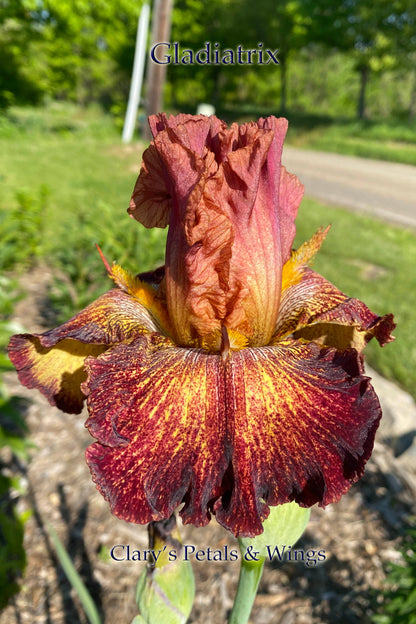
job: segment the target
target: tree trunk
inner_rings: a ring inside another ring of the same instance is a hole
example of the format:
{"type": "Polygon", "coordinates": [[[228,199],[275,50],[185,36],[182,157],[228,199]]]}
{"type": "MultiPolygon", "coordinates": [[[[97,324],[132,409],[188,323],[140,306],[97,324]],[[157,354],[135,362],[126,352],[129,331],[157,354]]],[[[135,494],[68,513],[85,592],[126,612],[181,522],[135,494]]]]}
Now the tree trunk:
{"type": "MultiPolygon", "coordinates": [[[[163,107],[163,91],[166,78],[167,64],[159,64],[150,59],[148,64],[146,98],[146,112],[147,116],[161,112],[163,107]]],[[[161,42],[169,42],[170,37],[171,19],[173,4],[173,0],[154,0],[152,20],[152,25],[151,46],[161,42]]],[[[146,126],[144,134],[146,139],[150,140],[151,136],[150,129],[146,126]]]]}
{"type": "Polygon", "coordinates": [[[287,109],[287,55],[282,52],[279,56],[279,61],[281,73],[281,90],[280,111],[281,113],[285,113],[287,109]]]}
{"type": "Polygon", "coordinates": [[[221,100],[223,84],[223,74],[221,65],[217,65],[213,67],[214,75],[214,91],[212,97],[212,102],[214,107],[216,111],[220,108],[221,104],[221,100]]]}
{"type": "Polygon", "coordinates": [[[413,75],[413,83],[411,92],[408,112],[408,116],[409,122],[413,122],[415,120],[416,114],[416,70],[414,70],[413,75]]]}
{"type": "Polygon", "coordinates": [[[367,118],[366,103],[366,89],[368,81],[369,75],[369,70],[368,66],[364,65],[359,68],[360,76],[360,89],[358,103],[357,111],[357,115],[360,120],[363,120],[367,118]]]}

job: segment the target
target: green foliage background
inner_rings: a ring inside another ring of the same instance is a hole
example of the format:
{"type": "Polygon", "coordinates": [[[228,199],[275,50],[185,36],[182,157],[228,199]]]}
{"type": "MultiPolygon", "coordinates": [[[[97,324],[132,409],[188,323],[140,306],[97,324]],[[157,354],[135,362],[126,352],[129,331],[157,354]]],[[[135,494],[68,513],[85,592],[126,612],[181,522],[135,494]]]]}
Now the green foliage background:
{"type": "Polygon", "coordinates": [[[27,428],[25,423],[8,392],[3,381],[3,373],[14,369],[4,352],[11,333],[22,331],[20,327],[10,322],[9,318],[12,312],[15,301],[16,284],[4,276],[0,276],[0,609],[4,608],[11,596],[18,591],[20,580],[26,564],[26,557],[23,543],[24,533],[24,523],[30,513],[18,511],[16,505],[19,497],[24,491],[23,481],[19,469],[20,462],[28,460],[28,452],[31,445],[30,441],[26,438],[27,428]]]}
{"type": "MultiPolygon", "coordinates": [[[[272,50],[279,49],[280,66],[240,65],[169,65],[166,89],[166,106],[193,111],[200,101],[212,102],[220,112],[230,110],[231,115],[243,106],[255,107],[259,110],[276,109],[349,117],[359,112],[361,117],[381,117],[398,116],[414,118],[416,110],[416,7],[413,0],[381,0],[376,3],[366,0],[344,0],[338,4],[327,0],[261,0],[176,0],[174,5],[171,40],[180,42],[181,49],[201,50],[207,41],[220,44],[222,50],[242,45],[244,49],[256,49],[260,41],[272,50]],[[364,94],[363,109],[359,110],[363,86],[364,94]]],[[[82,105],[97,103],[121,116],[124,111],[133,59],[137,20],[143,2],[100,0],[0,0],[0,106],[6,108],[13,104],[40,104],[49,99],[71,101],[82,105]]]]}

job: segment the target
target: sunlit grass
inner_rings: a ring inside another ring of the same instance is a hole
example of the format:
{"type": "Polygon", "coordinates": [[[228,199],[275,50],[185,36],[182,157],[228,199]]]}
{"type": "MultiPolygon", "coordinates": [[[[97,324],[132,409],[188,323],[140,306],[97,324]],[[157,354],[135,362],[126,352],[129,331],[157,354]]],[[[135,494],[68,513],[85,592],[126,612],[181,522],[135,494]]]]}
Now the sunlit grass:
{"type": "Polygon", "coordinates": [[[407,164],[416,165],[416,124],[403,122],[382,122],[335,121],[324,124],[319,124],[312,128],[304,127],[296,127],[296,123],[290,128],[288,136],[289,141],[292,145],[305,148],[398,162],[407,164]]]}
{"type": "Polygon", "coordinates": [[[297,223],[296,245],[308,238],[321,225],[332,224],[331,228],[313,267],[348,295],[361,299],[379,316],[393,311],[398,326],[395,331],[396,341],[381,349],[373,340],[366,350],[368,361],[382,374],[397,381],[416,397],[416,344],[413,339],[416,326],[416,274],[414,268],[416,264],[416,235],[409,230],[390,226],[381,221],[338,208],[325,206],[306,197],[302,202],[297,223]]]}
{"type": "Polygon", "coordinates": [[[54,289],[56,304],[63,315],[76,310],[70,308],[86,303],[89,298],[108,287],[105,271],[94,245],[98,242],[109,261],[116,260],[131,270],[147,270],[163,263],[165,232],[160,230],[149,232],[128,216],[127,209],[132,191],[140,168],[143,145],[138,142],[128,146],[121,145],[119,134],[105,116],[92,113],[82,115],[75,109],[69,108],[66,125],[73,129],[62,131],[62,116],[60,111],[58,123],[54,112],[33,110],[16,110],[12,115],[17,121],[2,125],[7,129],[0,133],[0,177],[2,181],[2,194],[0,198],[0,227],[2,231],[2,243],[0,247],[0,267],[4,270],[18,269],[22,265],[26,268],[33,260],[33,250],[36,246],[36,260],[45,259],[49,264],[65,271],[74,289],[60,284],[54,289]],[[77,293],[77,297],[69,296],[69,291],[77,293]],[[17,128],[9,130],[15,122],[17,128]]]}

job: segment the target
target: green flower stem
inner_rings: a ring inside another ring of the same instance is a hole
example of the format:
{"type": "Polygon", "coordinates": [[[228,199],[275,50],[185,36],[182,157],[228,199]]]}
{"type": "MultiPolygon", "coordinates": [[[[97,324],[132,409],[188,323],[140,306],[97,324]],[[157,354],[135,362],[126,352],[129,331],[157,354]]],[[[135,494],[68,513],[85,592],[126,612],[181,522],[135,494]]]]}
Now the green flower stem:
{"type": "Polygon", "coordinates": [[[258,586],[262,575],[265,559],[260,556],[258,561],[248,561],[242,556],[240,573],[236,597],[230,617],[229,624],[245,624],[248,622],[257,591],[258,586]]]}
{"type": "Polygon", "coordinates": [[[277,545],[281,547],[292,546],[300,537],[304,531],[308,522],[310,514],[310,509],[301,508],[294,502],[271,507],[269,515],[263,524],[263,532],[253,538],[239,538],[239,545],[241,556],[241,568],[237,593],[231,614],[229,624],[247,624],[254,601],[266,557],[270,555],[270,548],[277,545]]]}

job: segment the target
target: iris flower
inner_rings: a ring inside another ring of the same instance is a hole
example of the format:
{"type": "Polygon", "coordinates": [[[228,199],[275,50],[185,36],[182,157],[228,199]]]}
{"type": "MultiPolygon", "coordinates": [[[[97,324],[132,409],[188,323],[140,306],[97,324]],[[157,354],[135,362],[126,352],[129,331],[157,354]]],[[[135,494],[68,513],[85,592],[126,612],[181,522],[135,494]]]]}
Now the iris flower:
{"type": "Polygon", "coordinates": [[[384,346],[394,326],[392,315],[378,317],[360,301],[348,297],[309,267],[327,232],[322,229],[296,251],[292,251],[297,210],[304,190],[298,179],[281,165],[281,154],[288,121],[273,117],[229,128],[215,116],[160,115],[149,118],[154,139],[145,153],[128,212],[147,228],[168,226],[165,267],[133,276],[116,264],[106,267],[116,286],[61,326],[41,334],[21,334],[11,338],[9,352],[23,385],[40,390],[52,404],[69,413],[79,413],[86,398],[89,415],[85,425],[96,440],[85,453],[94,481],[115,515],[130,522],[147,523],[168,518],[178,506],[184,523],[205,526],[212,516],[235,535],[252,536],[259,534],[270,507],[295,500],[300,506],[325,505],[337,501],[364,472],[381,414],[379,402],[363,367],[362,350],[373,336],[384,346]]]}

